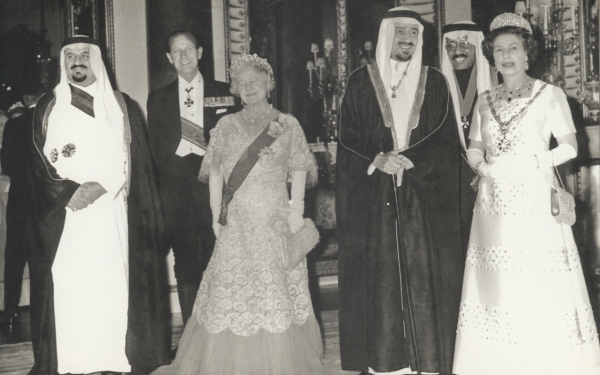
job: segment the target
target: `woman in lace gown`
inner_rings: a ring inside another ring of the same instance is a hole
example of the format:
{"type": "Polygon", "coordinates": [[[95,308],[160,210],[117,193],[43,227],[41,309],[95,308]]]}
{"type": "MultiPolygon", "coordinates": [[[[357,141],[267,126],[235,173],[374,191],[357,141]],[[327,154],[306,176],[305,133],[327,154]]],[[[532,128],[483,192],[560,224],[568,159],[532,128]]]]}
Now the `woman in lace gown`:
{"type": "Polygon", "coordinates": [[[209,179],[216,243],[213,255],[203,276],[192,315],[186,325],[174,363],[157,370],[156,374],[257,375],[305,375],[326,374],[322,362],[322,340],[309,295],[306,259],[291,270],[283,266],[281,253],[286,250],[271,222],[274,216],[286,217],[292,232],[298,232],[303,225],[304,187],[316,184],[316,165],[298,121],[292,116],[281,113],[267,103],[267,94],[274,86],[272,69],[265,60],[253,55],[245,55],[233,63],[231,68],[232,92],[240,95],[246,106],[242,111],[222,118],[211,133],[211,137],[200,173],[201,180],[209,179]],[[267,126],[275,138],[271,145],[260,150],[260,157],[227,205],[222,205],[223,183],[228,180],[240,157],[248,157],[247,149],[267,126]],[[217,223],[223,206],[226,210],[226,226],[217,223]],[[292,179],[292,201],[288,195],[287,184],[290,174],[292,179]]]}
{"type": "Polygon", "coordinates": [[[558,220],[551,212],[551,186],[559,184],[554,176],[554,167],[575,157],[577,148],[574,126],[566,97],[561,89],[527,76],[526,70],[533,61],[535,48],[529,24],[524,19],[513,14],[504,14],[497,17],[490,26],[491,33],[483,44],[485,55],[503,76],[504,83],[493,90],[480,95],[478,107],[471,131],[468,160],[481,176],[468,249],[456,343],[453,373],[460,375],[533,375],[600,374],[600,346],[579,257],[570,226],[558,220]],[[549,151],[550,136],[557,138],[558,146],[549,151]]]}

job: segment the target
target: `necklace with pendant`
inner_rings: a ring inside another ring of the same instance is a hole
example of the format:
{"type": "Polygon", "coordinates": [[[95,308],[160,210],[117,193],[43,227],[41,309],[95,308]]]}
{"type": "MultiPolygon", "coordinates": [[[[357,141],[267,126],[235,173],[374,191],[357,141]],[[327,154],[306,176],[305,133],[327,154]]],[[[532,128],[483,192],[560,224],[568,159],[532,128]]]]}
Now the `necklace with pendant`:
{"type": "Polygon", "coordinates": [[[403,80],[407,74],[408,66],[409,68],[410,61],[409,61],[401,77],[396,85],[391,85],[392,94],[391,98],[394,99],[396,98],[396,91],[400,86],[403,80]]]}
{"type": "Polygon", "coordinates": [[[493,117],[498,124],[498,128],[500,135],[496,145],[500,153],[506,153],[510,151],[514,145],[514,140],[510,140],[510,134],[514,129],[525,112],[542,92],[547,85],[545,82],[534,96],[515,114],[507,120],[502,120],[495,107],[489,91],[486,91],[486,98],[490,108],[493,117]]]}
{"type": "Polygon", "coordinates": [[[454,74],[454,77],[456,85],[459,102],[461,120],[463,129],[467,129],[470,124],[467,117],[470,112],[474,102],[475,98],[475,94],[477,90],[477,68],[475,64],[472,69],[467,90],[464,99],[457,79],[456,74],[454,74]]]}

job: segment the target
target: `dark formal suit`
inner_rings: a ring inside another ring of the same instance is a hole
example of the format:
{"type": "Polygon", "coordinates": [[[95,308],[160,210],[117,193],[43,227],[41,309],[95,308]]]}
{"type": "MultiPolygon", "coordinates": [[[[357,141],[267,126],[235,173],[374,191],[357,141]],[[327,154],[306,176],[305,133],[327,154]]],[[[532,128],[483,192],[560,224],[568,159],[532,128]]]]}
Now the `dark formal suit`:
{"type": "Polygon", "coordinates": [[[17,313],[22,287],[22,278],[25,265],[28,260],[31,245],[28,230],[31,221],[30,204],[30,183],[31,177],[30,164],[28,156],[33,145],[32,138],[32,130],[33,108],[30,108],[22,115],[7,122],[4,129],[1,154],[1,164],[3,173],[9,176],[11,181],[6,212],[7,234],[5,253],[5,268],[4,272],[5,278],[5,312],[7,316],[17,313]]]}
{"type": "MultiPolygon", "coordinates": [[[[191,314],[195,297],[201,278],[210,258],[214,246],[215,238],[212,228],[212,217],[209,202],[209,186],[197,180],[203,157],[192,153],[182,157],[175,154],[182,136],[178,79],[151,93],[147,102],[149,134],[151,149],[158,170],[159,188],[164,209],[169,243],[173,250],[175,259],[175,274],[178,284],[178,291],[184,323],[191,314]]],[[[208,143],[211,131],[222,116],[239,111],[241,108],[236,98],[235,105],[204,106],[203,115],[204,136],[208,143]]],[[[233,97],[226,83],[204,79],[204,98],[225,97],[233,97]]]]}

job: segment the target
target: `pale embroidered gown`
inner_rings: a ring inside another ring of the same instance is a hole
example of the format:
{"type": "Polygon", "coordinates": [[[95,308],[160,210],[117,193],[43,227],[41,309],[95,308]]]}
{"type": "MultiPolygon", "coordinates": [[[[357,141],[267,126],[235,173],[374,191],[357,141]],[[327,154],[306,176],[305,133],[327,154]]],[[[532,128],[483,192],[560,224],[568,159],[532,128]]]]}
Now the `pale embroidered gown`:
{"type": "MultiPolygon", "coordinates": [[[[281,242],[268,221],[275,213],[287,218],[289,203],[287,187],[288,173],[299,170],[308,171],[307,184],[316,182],[316,165],[299,124],[294,117],[286,115],[283,123],[284,131],[269,148],[260,153],[261,157],[228,205],[227,225],[222,227],[211,259],[203,277],[192,314],[187,324],[173,365],[159,369],[155,374],[207,374],[212,375],[257,374],[264,375],[325,374],[322,362],[322,343],[319,328],[315,318],[309,293],[306,260],[290,271],[281,266],[281,242]]],[[[258,134],[251,135],[242,127],[240,114],[224,116],[211,133],[211,138],[202,166],[201,174],[209,172],[212,163],[220,162],[226,181],[239,158],[258,134]]]]}
{"type": "MultiPolygon", "coordinates": [[[[550,204],[550,188],[554,181],[553,168],[521,172],[516,167],[497,179],[482,176],[475,206],[466,264],[455,354],[454,373],[460,375],[491,375],[522,374],[533,375],[600,374],[600,346],[580,261],[571,228],[551,215],[550,204]]],[[[500,131],[484,95],[479,97],[479,109],[469,139],[483,141],[489,162],[500,162],[511,156],[539,154],[548,150],[551,136],[560,137],[575,131],[565,94],[559,88],[548,85],[521,117],[513,122],[504,137],[500,131]]],[[[506,121],[523,108],[530,98],[500,101],[493,104],[502,121],[506,121]]],[[[532,97],[544,83],[536,80],[532,97]]]]}

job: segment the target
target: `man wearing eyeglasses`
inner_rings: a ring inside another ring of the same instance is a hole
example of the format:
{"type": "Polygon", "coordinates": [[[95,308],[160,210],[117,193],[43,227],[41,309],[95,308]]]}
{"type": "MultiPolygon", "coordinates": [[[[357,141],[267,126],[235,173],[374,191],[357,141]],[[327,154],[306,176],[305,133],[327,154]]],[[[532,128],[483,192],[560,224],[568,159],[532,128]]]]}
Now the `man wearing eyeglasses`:
{"type": "Polygon", "coordinates": [[[442,71],[447,79],[452,98],[462,150],[462,156],[460,166],[460,196],[461,232],[463,243],[463,252],[467,250],[474,205],[477,193],[479,177],[468,165],[465,154],[468,144],[468,138],[473,118],[475,105],[479,94],[496,86],[497,82],[496,75],[482,53],[481,46],[484,37],[480,27],[472,22],[468,21],[461,21],[447,25],[443,29],[443,40],[446,52],[442,54],[442,71]]]}

